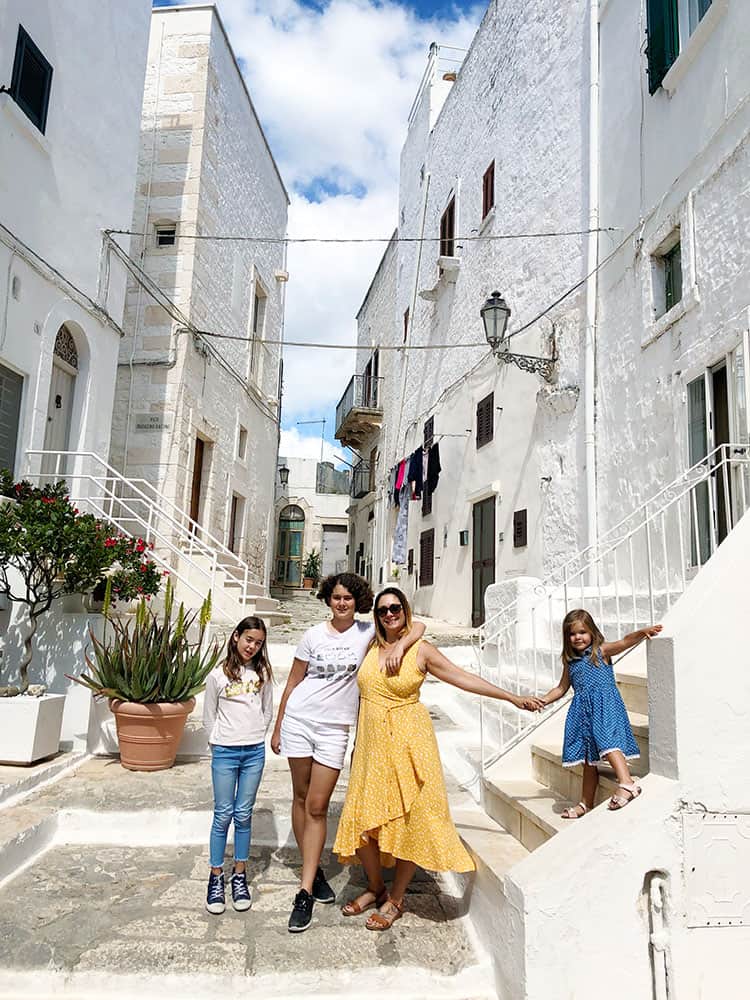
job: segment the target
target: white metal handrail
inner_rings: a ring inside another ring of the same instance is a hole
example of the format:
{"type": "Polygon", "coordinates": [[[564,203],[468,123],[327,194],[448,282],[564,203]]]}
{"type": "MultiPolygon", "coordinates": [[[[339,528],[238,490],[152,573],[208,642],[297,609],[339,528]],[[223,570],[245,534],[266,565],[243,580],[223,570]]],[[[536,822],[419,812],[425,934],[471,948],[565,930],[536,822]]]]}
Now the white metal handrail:
{"type": "Polygon", "coordinates": [[[26,472],[27,478],[37,480],[64,479],[69,483],[71,499],[83,508],[88,509],[126,535],[142,534],[145,541],[160,546],[151,552],[156,562],[163,566],[201,601],[210,589],[214,608],[231,617],[236,616],[237,604],[243,605],[249,596],[248,585],[252,582],[249,568],[236,557],[241,575],[233,575],[223,561],[219,563],[219,552],[223,546],[213,547],[195,534],[194,527],[204,530],[148,484],[151,497],[133,480],[129,480],[93,452],[28,450],[26,459],[39,458],[41,467],[47,459],[54,463],[54,472],[26,472]],[[228,600],[217,585],[219,573],[240,583],[240,590],[236,598],[228,600]],[[85,461],[94,462],[103,474],[83,470],[85,461]],[[186,565],[201,583],[197,583],[181,570],[186,565]],[[207,564],[196,561],[197,556],[206,557],[207,564]],[[166,512],[164,507],[173,509],[178,517],[166,512]],[[64,467],[67,463],[73,466],[70,470],[64,467]]]}
{"type": "MultiPolygon", "coordinates": [[[[673,605],[737,521],[747,511],[750,500],[750,447],[725,443],[644,502],[602,536],[596,549],[589,547],[561,565],[546,578],[517,594],[476,631],[480,672],[504,687],[520,693],[539,693],[553,685],[560,668],[561,622],[570,607],[587,605],[604,629],[620,634],[659,619],[673,605]]],[[[480,708],[480,731],[483,771],[550,715],[527,717],[505,703],[482,701],[480,708]]]]}

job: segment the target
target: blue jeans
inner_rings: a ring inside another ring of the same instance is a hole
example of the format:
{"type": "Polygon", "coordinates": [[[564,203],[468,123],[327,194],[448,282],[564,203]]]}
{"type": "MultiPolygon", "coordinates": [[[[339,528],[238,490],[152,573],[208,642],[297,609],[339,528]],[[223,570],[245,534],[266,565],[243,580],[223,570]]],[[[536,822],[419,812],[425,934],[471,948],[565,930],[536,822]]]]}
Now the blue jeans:
{"type": "Polygon", "coordinates": [[[265,742],[253,745],[229,746],[213,745],[211,770],[214,798],[214,813],[210,836],[210,865],[217,868],[223,865],[229,825],[234,818],[234,857],[236,861],[248,861],[252,813],[265,762],[265,742]]]}

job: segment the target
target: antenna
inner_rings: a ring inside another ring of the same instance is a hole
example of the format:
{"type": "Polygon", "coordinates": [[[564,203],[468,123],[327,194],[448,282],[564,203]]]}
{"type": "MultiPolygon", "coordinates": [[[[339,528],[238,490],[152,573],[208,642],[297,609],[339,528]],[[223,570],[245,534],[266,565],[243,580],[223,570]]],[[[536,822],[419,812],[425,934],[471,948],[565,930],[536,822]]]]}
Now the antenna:
{"type": "Polygon", "coordinates": [[[321,419],[301,421],[297,421],[295,425],[303,425],[322,424],[321,437],[321,443],[320,462],[322,463],[324,459],[325,428],[326,418],[321,418],[321,419]]]}

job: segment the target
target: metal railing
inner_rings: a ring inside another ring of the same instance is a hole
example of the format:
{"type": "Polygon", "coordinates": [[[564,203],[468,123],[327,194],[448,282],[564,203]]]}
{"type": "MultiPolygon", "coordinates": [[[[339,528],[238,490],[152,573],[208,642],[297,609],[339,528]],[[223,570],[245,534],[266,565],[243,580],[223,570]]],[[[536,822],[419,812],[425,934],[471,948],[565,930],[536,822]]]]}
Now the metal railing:
{"type": "Polygon", "coordinates": [[[337,435],[347,417],[353,410],[381,411],[381,388],[384,378],[365,375],[354,375],[350,381],[336,408],[336,433],[337,435]]]}
{"type": "MultiPolygon", "coordinates": [[[[509,581],[516,589],[514,596],[479,628],[477,636],[480,675],[518,694],[540,694],[552,687],[560,675],[561,624],[568,610],[581,606],[590,611],[605,634],[620,636],[663,618],[750,504],[750,448],[746,445],[721,445],[601,536],[596,547],[587,548],[560,566],[543,581],[525,583],[509,581]]],[[[481,767],[483,772],[562,705],[532,717],[505,703],[480,700],[481,767]]]]}
{"type": "Polygon", "coordinates": [[[70,497],[81,509],[94,514],[125,535],[143,537],[145,541],[154,543],[153,558],[194,594],[199,603],[211,590],[213,607],[225,614],[235,617],[238,604],[242,606],[262,589],[260,582],[244,561],[187,514],[143,479],[129,480],[94,453],[85,452],[28,450],[26,454],[27,465],[26,478],[40,482],[63,479],[68,483],[70,497]],[[230,599],[223,594],[226,585],[237,589],[230,599]],[[38,465],[41,471],[33,472],[32,465],[38,465]]]}
{"type": "Polygon", "coordinates": [[[352,471],[351,482],[351,496],[355,499],[360,499],[372,490],[371,471],[370,461],[362,459],[354,467],[352,471]]]}

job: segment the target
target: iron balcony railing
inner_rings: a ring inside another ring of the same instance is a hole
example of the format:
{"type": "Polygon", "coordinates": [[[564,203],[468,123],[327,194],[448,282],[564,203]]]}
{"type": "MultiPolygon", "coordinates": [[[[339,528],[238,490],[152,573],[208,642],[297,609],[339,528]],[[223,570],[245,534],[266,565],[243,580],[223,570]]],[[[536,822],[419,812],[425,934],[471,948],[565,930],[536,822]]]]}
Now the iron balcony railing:
{"type": "Polygon", "coordinates": [[[384,378],[365,375],[354,375],[350,381],[336,408],[336,435],[341,430],[351,411],[360,410],[382,412],[381,399],[381,386],[384,378]]]}
{"type": "Polygon", "coordinates": [[[352,471],[351,486],[351,494],[352,498],[357,499],[364,497],[367,493],[371,491],[371,471],[370,462],[366,460],[361,460],[355,466],[352,471]]]}

